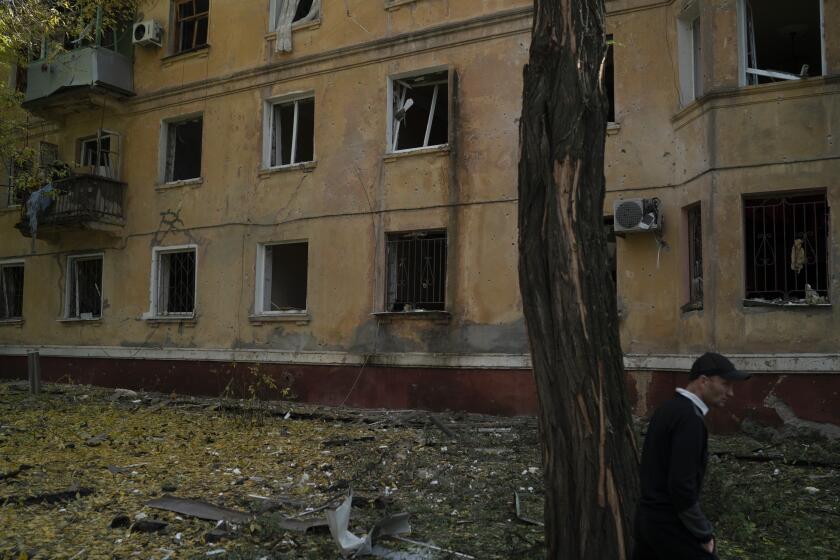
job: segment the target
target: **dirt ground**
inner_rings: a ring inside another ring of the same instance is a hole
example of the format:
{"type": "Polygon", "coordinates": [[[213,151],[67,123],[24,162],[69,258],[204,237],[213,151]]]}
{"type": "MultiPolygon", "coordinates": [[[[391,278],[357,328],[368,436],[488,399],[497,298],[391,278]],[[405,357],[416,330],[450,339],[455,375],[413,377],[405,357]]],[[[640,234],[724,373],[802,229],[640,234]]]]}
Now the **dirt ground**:
{"type": "MultiPolygon", "coordinates": [[[[228,558],[338,559],[341,555],[324,522],[326,512],[352,492],[350,532],[362,537],[380,520],[396,513],[408,513],[413,543],[388,537],[379,540],[381,557],[406,560],[451,559],[544,559],[543,529],[534,522],[542,518],[543,497],[537,428],[534,418],[506,418],[461,414],[431,414],[415,411],[367,411],[309,406],[296,403],[185,397],[71,385],[47,385],[40,397],[29,396],[23,383],[0,383],[0,558],[228,558]],[[239,512],[238,522],[224,524],[145,505],[166,495],[198,500],[239,512]],[[514,508],[514,492],[519,494],[520,516],[514,508]]],[[[802,439],[770,442],[739,436],[715,439],[703,505],[717,527],[722,559],[840,558],[840,445],[802,439]]]]}

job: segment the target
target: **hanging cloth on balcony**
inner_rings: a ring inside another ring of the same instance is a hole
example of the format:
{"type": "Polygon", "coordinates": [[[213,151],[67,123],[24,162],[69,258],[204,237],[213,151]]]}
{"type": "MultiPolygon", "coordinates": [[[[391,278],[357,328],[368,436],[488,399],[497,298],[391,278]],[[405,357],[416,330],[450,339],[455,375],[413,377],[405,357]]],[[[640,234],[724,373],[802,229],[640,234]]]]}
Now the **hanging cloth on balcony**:
{"type": "Polygon", "coordinates": [[[44,212],[49,207],[53,200],[50,194],[54,189],[52,183],[49,183],[33,192],[29,197],[26,204],[27,212],[27,216],[29,220],[30,228],[34,247],[34,242],[37,232],[38,220],[38,216],[44,212]]]}

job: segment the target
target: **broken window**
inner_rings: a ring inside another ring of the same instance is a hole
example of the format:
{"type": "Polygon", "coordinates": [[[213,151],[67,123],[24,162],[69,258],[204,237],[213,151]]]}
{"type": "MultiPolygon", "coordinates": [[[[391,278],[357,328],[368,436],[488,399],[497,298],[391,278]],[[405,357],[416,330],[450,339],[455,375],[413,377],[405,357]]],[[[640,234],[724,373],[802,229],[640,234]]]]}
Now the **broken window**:
{"type": "Polygon", "coordinates": [[[262,290],[258,298],[258,308],[260,313],[288,312],[304,312],[307,308],[308,250],[308,242],[296,242],[262,246],[262,290]]]}
{"type": "Polygon", "coordinates": [[[411,233],[388,234],[386,243],[387,259],[387,282],[386,305],[387,311],[398,312],[432,310],[445,310],[447,243],[446,231],[420,231],[411,233]]]}
{"type": "Polygon", "coordinates": [[[202,117],[166,123],[166,153],[165,182],[171,182],[199,178],[201,174],[202,136],[203,121],[202,117]]]}
{"type": "Polygon", "coordinates": [[[276,32],[275,48],[276,52],[292,52],[292,31],[293,25],[298,25],[319,20],[321,12],[320,8],[321,0],[271,0],[269,18],[270,30],[276,32]]]}
{"type": "Polygon", "coordinates": [[[828,285],[829,210],[824,192],[793,195],[771,195],[744,199],[744,205],[746,298],[779,303],[794,301],[805,303],[827,302],[828,285]]]}
{"type": "Polygon", "coordinates": [[[119,156],[118,150],[119,144],[118,135],[101,131],[97,135],[79,139],[77,146],[77,163],[89,173],[118,180],[119,156]]]}
{"type": "Polygon", "coordinates": [[[701,205],[698,203],[686,209],[685,214],[687,228],[688,258],[688,290],[689,300],[684,308],[689,307],[693,309],[702,309],[703,299],[703,269],[702,236],[701,205]]]}
{"type": "Polygon", "coordinates": [[[614,75],[614,42],[613,35],[606,35],[607,47],[607,52],[604,71],[604,85],[609,105],[607,119],[608,122],[616,122],[615,111],[615,98],[614,75]]]}
{"type": "Polygon", "coordinates": [[[443,145],[448,143],[448,72],[444,71],[405,78],[393,79],[392,151],[396,151],[443,145]]]}
{"type": "Polygon", "coordinates": [[[805,77],[823,75],[822,12],[821,0],[801,0],[794,2],[787,0],[739,0],[739,14],[742,18],[741,31],[743,64],[745,70],[744,83],[750,85],[785,80],[797,80],[805,77]]]}
{"type": "Polygon", "coordinates": [[[687,5],[677,19],[677,31],[680,83],[680,99],[683,106],[687,105],[702,95],[703,82],[702,46],[699,2],[694,2],[687,5]]]}
{"type": "Polygon", "coordinates": [[[157,260],[157,283],[155,309],[156,313],[161,316],[172,315],[193,315],[195,307],[196,272],[196,252],[194,248],[183,250],[156,251],[157,260]]]}
{"type": "Polygon", "coordinates": [[[23,291],[24,283],[24,266],[22,262],[9,262],[7,263],[0,263],[0,320],[12,320],[22,318],[23,291]]]}
{"type": "Polygon", "coordinates": [[[184,52],[204,47],[207,43],[209,15],[209,0],[177,0],[174,7],[175,11],[175,39],[176,53],[184,52]]]}
{"type": "Polygon", "coordinates": [[[103,260],[101,256],[79,256],[68,258],[67,275],[67,301],[65,317],[76,319],[94,319],[101,317],[102,305],[102,264],[103,260]]]}
{"type": "Polygon", "coordinates": [[[276,167],[314,161],[314,97],[290,101],[270,104],[269,125],[270,134],[269,167],[276,167]]]}

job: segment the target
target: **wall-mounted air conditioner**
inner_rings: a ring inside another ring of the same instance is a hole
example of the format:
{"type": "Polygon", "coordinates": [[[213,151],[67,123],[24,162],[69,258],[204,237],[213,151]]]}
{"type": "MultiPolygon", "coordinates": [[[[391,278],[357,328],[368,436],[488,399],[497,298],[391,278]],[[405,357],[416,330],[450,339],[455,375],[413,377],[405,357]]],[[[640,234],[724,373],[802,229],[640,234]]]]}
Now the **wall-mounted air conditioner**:
{"type": "Polygon", "coordinates": [[[152,45],[160,47],[162,43],[163,28],[160,24],[153,20],[146,20],[134,24],[132,39],[133,44],[143,46],[152,45]]]}
{"type": "Polygon", "coordinates": [[[632,199],[616,200],[613,205],[614,227],[615,233],[653,232],[662,229],[662,218],[659,199],[632,199]]]}

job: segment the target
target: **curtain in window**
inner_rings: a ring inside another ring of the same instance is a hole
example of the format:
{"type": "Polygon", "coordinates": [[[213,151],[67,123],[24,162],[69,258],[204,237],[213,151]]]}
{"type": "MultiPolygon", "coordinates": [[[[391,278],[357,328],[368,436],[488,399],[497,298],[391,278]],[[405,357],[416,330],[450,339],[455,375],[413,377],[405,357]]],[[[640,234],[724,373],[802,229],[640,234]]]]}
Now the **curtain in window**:
{"type": "MultiPolygon", "coordinates": [[[[300,0],[277,0],[275,28],[276,32],[275,50],[278,52],[292,52],[292,24],[296,14],[300,0]]],[[[320,6],[321,0],[313,0],[311,8],[308,15],[299,19],[297,23],[309,21],[316,19],[320,13],[320,6]]]]}

